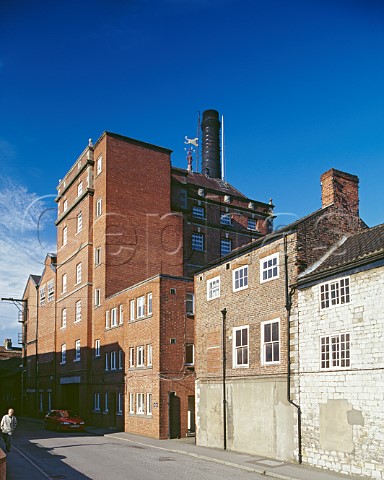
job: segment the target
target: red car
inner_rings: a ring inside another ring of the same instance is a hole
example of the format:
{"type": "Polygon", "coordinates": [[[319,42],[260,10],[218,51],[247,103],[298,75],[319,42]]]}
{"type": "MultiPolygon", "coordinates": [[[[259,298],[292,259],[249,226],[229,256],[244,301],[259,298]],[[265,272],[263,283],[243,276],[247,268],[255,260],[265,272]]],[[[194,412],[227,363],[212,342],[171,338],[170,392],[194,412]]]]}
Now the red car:
{"type": "Polygon", "coordinates": [[[51,410],[45,417],[45,429],[50,429],[58,431],[84,431],[85,421],[76,414],[68,410],[51,410]]]}

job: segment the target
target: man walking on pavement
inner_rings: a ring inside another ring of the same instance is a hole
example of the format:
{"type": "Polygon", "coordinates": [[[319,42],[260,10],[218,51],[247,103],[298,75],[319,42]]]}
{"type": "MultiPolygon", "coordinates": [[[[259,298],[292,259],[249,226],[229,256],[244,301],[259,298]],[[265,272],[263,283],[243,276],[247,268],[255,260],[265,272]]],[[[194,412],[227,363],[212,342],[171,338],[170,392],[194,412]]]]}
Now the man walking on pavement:
{"type": "Polygon", "coordinates": [[[17,420],[14,414],[14,410],[9,407],[8,414],[4,415],[1,421],[0,428],[1,428],[2,436],[6,446],[6,451],[10,453],[12,442],[12,436],[16,428],[17,424],[17,420]]]}

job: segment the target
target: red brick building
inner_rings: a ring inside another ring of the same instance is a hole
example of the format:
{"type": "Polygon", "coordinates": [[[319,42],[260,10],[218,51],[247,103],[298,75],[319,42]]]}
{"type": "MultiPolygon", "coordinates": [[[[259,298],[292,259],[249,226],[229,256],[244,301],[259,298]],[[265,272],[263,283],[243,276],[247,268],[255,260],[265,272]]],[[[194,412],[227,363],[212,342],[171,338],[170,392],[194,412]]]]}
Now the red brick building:
{"type": "MultiPolygon", "coordinates": [[[[91,141],[58,186],[57,257],[55,264],[55,313],[49,317],[47,304],[36,307],[39,320],[35,329],[38,345],[25,350],[26,358],[42,355],[51,366],[54,387],[49,386],[50,375],[40,379],[44,367],[38,361],[38,399],[42,398],[42,411],[50,406],[74,408],[92,424],[114,427],[161,438],[184,435],[194,432],[194,363],[193,272],[233,250],[265,235],[271,228],[272,205],[247,198],[221,178],[218,112],[211,110],[204,112],[202,127],[203,173],[192,172],[190,162],[187,170],[171,167],[170,150],[105,131],[93,146],[91,141]],[[46,336],[48,322],[50,326],[50,336],[46,336]],[[47,353],[54,352],[53,359],[47,353]]],[[[39,303],[49,281],[47,267],[39,284],[39,303]]],[[[28,308],[27,331],[36,323],[34,308],[28,308]]],[[[27,286],[25,297],[33,307],[33,285],[27,286]]]]}

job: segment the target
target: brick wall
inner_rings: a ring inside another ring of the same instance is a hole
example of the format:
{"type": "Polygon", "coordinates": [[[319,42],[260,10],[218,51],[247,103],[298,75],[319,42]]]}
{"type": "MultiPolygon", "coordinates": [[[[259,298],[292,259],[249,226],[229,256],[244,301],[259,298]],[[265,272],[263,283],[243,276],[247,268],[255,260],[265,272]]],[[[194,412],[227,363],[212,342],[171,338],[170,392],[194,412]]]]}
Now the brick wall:
{"type": "Polygon", "coordinates": [[[384,357],[382,348],[384,299],[384,268],[380,267],[351,275],[350,280],[351,303],[320,310],[319,301],[319,284],[300,290],[297,319],[299,319],[299,376],[296,383],[297,392],[302,411],[303,439],[303,461],[316,466],[351,475],[361,475],[371,478],[384,478],[384,453],[381,426],[384,422],[382,407],[384,399],[384,357]],[[320,337],[340,334],[350,333],[351,368],[324,370],[320,370],[320,337]]]}

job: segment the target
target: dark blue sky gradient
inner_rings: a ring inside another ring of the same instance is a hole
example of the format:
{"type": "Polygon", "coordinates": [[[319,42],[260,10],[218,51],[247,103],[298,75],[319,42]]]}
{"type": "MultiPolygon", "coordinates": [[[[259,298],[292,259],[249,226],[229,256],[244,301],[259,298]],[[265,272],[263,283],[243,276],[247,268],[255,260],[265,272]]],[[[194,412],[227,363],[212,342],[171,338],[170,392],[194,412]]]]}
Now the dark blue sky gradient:
{"type": "MultiPolygon", "coordinates": [[[[370,226],[384,222],[384,92],[384,2],[365,0],[259,1],[233,0],[41,1],[3,0],[0,5],[0,175],[9,176],[39,195],[55,194],[57,182],[73,164],[91,137],[95,142],[105,129],[172,149],[172,164],[186,168],[183,136],[195,137],[198,111],[213,107],[225,116],[226,179],[250,197],[263,201],[273,198],[277,213],[287,212],[300,217],[320,207],[320,174],[332,167],[360,176],[361,215],[370,226]]],[[[288,223],[292,217],[279,219],[280,224],[288,223]]]]}

